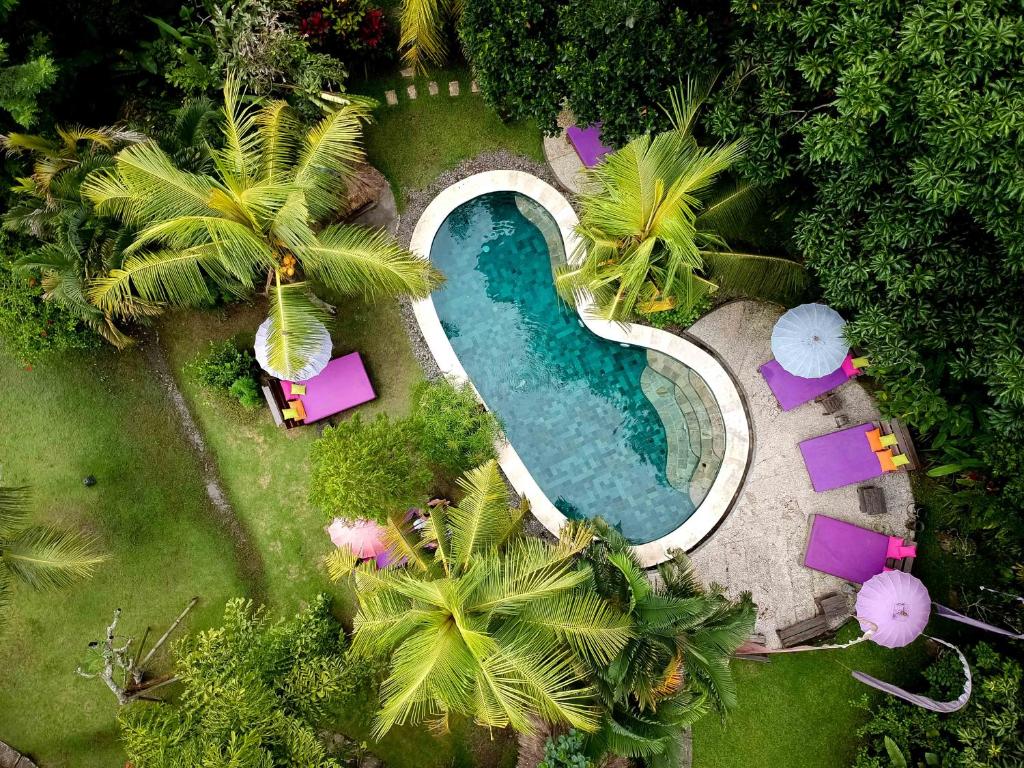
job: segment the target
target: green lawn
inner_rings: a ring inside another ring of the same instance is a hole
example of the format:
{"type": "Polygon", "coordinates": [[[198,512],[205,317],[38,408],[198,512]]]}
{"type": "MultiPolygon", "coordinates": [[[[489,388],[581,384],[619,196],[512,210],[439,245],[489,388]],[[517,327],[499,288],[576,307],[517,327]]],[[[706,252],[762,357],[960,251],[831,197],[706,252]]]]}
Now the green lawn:
{"type": "MultiPolygon", "coordinates": [[[[239,342],[251,347],[256,328],[266,315],[263,304],[235,305],[225,310],[175,313],[161,321],[160,337],[184,393],[216,459],[224,487],[235,510],[253,535],[266,572],[269,602],[274,609],[290,614],[303,600],[329,586],[317,563],[330,547],[323,529],[328,520],[307,502],[308,452],[317,432],[315,427],[286,430],[276,427],[265,407],[249,413],[229,396],[203,388],[183,372],[185,364],[207,349],[209,341],[237,337],[239,342]]],[[[345,300],[332,327],[336,354],[361,351],[379,398],[350,412],[369,416],[381,411],[400,416],[408,410],[410,389],[422,374],[412,357],[395,303],[387,302],[371,305],[345,300]]]]}
{"type": "MultiPolygon", "coordinates": [[[[907,649],[889,650],[867,642],[842,650],[827,650],[773,655],[769,664],[740,661],[731,662],[737,680],[739,705],[726,723],[711,715],[694,726],[694,768],[748,768],[753,764],[769,768],[839,768],[850,764],[859,746],[855,731],[867,718],[868,713],[857,704],[862,696],[882,696],[852,678],[851,670],[859,670],[898,684],[915,685],[926,654],[920,641],[907,649]]],[[[839,633],[839,643],[859,636],[852,622],[839,633]]]]}
{"type": "Polygon", "coordinates": [[[542,135],[533,122],[505,124],[484,103],[482,95],[469,92],[470,77],[466,69],[432,71],[429,76],[409,79],[398,76],[349,85],[352,91],[377,98],[382,105],[375,111],[375,122],[366,131],[366,148],[371,163],[382,171],[392,185],[400,211],[404,206],[404,193],[427,185],[442,172],[484,151],[505,149],[543,162],[542,135]],[[399,97],[399,105],[392,107],[385,105],[384,92],[395,88],[399,97]],[[460,80],[461,96],[449,97],[447,83],[452,80],[460,80]],[[419,96],[414,102],[407,98],[406,87],[415,82],[419,96]],[[439,84],[440,94],[434,97],[428,96],[428,83],[431,79],[439,84]]]}
{"type": "Polygon", "coordinates": [[[147,623],[160,632],[195,594],[202,598],[188,625],[193,628],[217,620],[227,597],[244,594],[230,544],[211,520],[195,459],[185,445],[163,394],[138,351],[117,354],[104,349],[34,366],[31,370],[0,355],[0,408],[5,414],[0,460],[6,483],[34,485],[33,519],[93,532],[110,558],[91,581],[69,591],[42,595],[19,588],[0,638],[0,737],[47,766],[114,766],[124,763],[117,741],[114,698],[101,681],[80,679],[73,673],[89,641],[100,638],[116,607],[124,608],[122,631],[139,636],[147,623]],[[94,488],[83,487],[82,478],[91,473],[99,480],[94,488]]]}

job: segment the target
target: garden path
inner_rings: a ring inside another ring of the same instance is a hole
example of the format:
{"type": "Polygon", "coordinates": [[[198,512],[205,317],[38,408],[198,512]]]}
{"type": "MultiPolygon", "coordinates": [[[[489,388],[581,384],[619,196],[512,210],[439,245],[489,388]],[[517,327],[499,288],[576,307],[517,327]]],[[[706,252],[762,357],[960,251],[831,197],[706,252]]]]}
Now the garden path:
{"type": "MultiPolygon", "coordinates": [[[[840,579],[807,568],[802,565],[812,514],[822,513],[892,535],[913,538],[905,526],[914,501],[906,472],[892,473],[871,481],[884,489],[887,513],[869,518],[859,511],[856,484],[820,494],[813,491],[797,445],[801,440],[836,430],[835,417],[823,414],[822,408],[813,402],[783,413],[757,368],[771,358],[770,331],[783,310],[775,305],[745,300],[728,303],[705,315],[688,332],[714,350],[736,379],[746,399],[753,432],[753,446],[747,477],[733,508],[717,530],[690,555],[698,573],[706,583],[720,583],[732,597],[749,590],[758,606],[757,629],[771,646],[778,646],[776,630],[816,614],[815,598],[834,591],[848,594],[852,604],[852,593],[840,579]]],[[[880,418],[871,394],[855,380],[838,389],[842,412],[852,425],[880,418]]]]}
{"type": "Polygon", "coordinates": [[[150,366],[169,399],[180,428],[199,459],[204,487],[215,515],[215,520],[229,536],[233,544],[235,558],[241,579],[247,587],[247,597],[259,605],[267,602],[266,576],[262,558],[247,529],[232,507],[225,492],[219,476],[216,463],[203,435],[190,410],[186,400],[173,375],[165,351],[159,342],[159,334],[155,333],[142,343],[142,349],[150,366]]]}

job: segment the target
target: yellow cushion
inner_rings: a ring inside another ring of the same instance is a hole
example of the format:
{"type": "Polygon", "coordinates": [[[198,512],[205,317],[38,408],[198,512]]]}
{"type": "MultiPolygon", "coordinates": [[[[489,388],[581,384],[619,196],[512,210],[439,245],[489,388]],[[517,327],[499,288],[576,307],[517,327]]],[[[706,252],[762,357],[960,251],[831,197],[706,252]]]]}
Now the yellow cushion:
{"type": "Polygon", "coordinates": [[[297,410],[293,408],[282,409],[282,414],[283,418],[291,420],[296,420],[298,415],[297,410]]]}
{"type": "Polygon", "coordinates": [[[863,368],[868,367],[869,363],[869,357],[858,357],[851,360],[853,366],[859,369],[863,368]]]}
{"type": "Polygon", "coordinates": [[[307,386],[293,383],[290,387],[291,395],[306,395],[306,387],[307,386]]]}
{"type": "Polygon", "coordinates": [[[905,466],[909,465],[910,461],[908,455],[904,454],[898,454],[893,457],[892,462],[896,467],[905,466]]]}
{"type": "Polygon", "coordinates": [[[879,439],[880,445],[886,447],[891,447],[897,445],[897,439],[895,434],[888,434],[886,435],[882,435],[879,439]]]}

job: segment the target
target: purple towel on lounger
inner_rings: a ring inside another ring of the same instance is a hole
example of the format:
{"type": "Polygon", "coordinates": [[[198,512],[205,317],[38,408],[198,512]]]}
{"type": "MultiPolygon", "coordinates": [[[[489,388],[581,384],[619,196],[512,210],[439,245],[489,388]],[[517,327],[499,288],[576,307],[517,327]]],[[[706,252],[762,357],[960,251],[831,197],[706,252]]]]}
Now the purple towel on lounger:
{"type": "Polygon", "coordinates": [[[856,583],[863,583],[884,570],[889,539],[887,535],[824,515],[813,515],[811,530],[804,562],[804,566],[856,583]]]}
{"type": "Polygon", "coordinates": [[[567,135],[585,167],[591,167],[595,165],[607,154],[613,149],[603,144],[600,137],[601,124],[597,123],[586,128],[580,128],[576,126],[567,127],[567,135]]]}
{"type": "Polygon", "coordinates": [[[842,367],[825,376],[816,378],[804,378],[788,373],[774,358],[760,366],[759,371],[777,399],[782,410],[787,411],[812,400],[838,387],[849,380],[850,376],[842,367]]]}
{"type": "Polygon", "coordinates": [[[799,445],[813,488],[817,493],[878,477],[883,473],[879,459],[872,450],[865,433],[875,428],[870,422],[802,441],[799,445]]]}

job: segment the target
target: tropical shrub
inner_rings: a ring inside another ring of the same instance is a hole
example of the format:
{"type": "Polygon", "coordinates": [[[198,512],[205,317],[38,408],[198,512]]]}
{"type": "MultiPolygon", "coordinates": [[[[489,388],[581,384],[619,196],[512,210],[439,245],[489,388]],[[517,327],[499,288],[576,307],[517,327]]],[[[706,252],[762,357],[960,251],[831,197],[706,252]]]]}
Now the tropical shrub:
{"type": "MultiPolygon", "coordinates": [[[[658,105],[667,90],[687,78],[707,80],[716,69],[718,38],[713,37],[709,19],[724,18],[725,8],[714,10],[706,15],[696,12],[689,5],[665,0],[581,0],[565,3],[561,8],[558,74],[565,96],[580,126],[602,121],[602,138],[615,147],[635,136],[666,129],[670,122],[658,105]]],[[[541,123],[548,131],[555,126],[541,123]]]]}
{"type": "Polygon", "coordinates": [[[544,752],[544,759],[538,764],[537,768],[590,768],[593,764],[584,752],[584,737],[574,729],[570,729],[567,733],[555,737],[549,737],[546,742],[544,752]]]}
{"type": "Polygon", "coordinates": [[[228,393],[237,399],[245,408],[254,409],[263,403],[256,375],[256,362],[252,353],[247,349],[240,349],[232,339],[220,342],[210,342],[208,350],[186,365],[186,370],[198,381],[205,386],[228,393]]]}
{"type": "Polygon", "coordinates": [[[56,80],[58,69],[52,57],[44,51],[39,51],[23,62],[16,64],[8,63],[8,45],[0,39],[0,109],[7,111],[16,122],[23,127],[30,128],[37,122],[39,111],[38,99],[40,94],[51,86],[56,80]]]}
{"type": "Polygon", "coordinates": [[[494,461],[470,471],[458,482],[462,497],[456,506],[434,505],[420,530],[408,528],[392,542],[408,560],[408,567],[378,570],[366,563],[354,569],[359,610],[354,621],[353,654],[388,662],[389,673],[381,688],[381,706],[372,729],[377,739],[397,724],[462,715],[489,727],[531,731],[533,717],[590,730],[596,727],[600,714],[583,670],[608,664],[630,636],[629,621],[596,596],[588,569],[577,567],[576,557],[593,537],[589,527],[572,522],[563,527],[558,545],[518,534],[525,507],[510,509],[507,485],[494,461]]]}
{"type": "Polygon", "coordinates": [[[419,448],[429,463],[451,477],[457,476],[470,469],[496,457],[495,443],[500,433],[500,425],[496,417],[480,404],[468,383],[457,388],[446,381],[432,383],[423,381],[413,391],[412,428],[419,448]]]}
{"type": "Polygon", "coordinates": [[[601,727],[587,738],[587,753],[596,761],[609,753],[631,758],[642,758],[650,768],[670,768],[679,764],[683,731],[711,710],[726,715],[737,703],[736,687],[729,662],[736,649],[748,639],[754,627],[756,608],[747,592],[735,603],[726,598],[718,588],[702,589],[688,560],[682,552],[658,566],[658,583],[652,585],[625,537],[600,520],[595,525],[600,538],[584,552],[599,595],[631,619],[631,637],[609,664],[594,667],[593,672],[604,712],[601,727]]]}
{"type": "Polygon", "coordinates": [[[711,309],[711,301],[706,299],[698,302],[691,307],[679,306],[666,310],[648,313],[642,316],[641,321],[656,328],[663,329],[668,328],[687,329],[711,309]]]}
{"type": "Polygon", "coordinates": [[[795,245],[821,284],[824,299],[851,318],[849,339],[869,353],[882,407],[929,436],[942,464],[966,455],[987,465],[975,490],[993,498],[989,508],[1003,507],[1003,525],[1020,531],[1024,508],[1024,327],[1019,309],[1024,305],[1024,221],[1019,212],[1024,189],[1024,160],[1018,139],[1024,129],[1024,75],[1018,39],[1024,32],[1024,17],[1018,4],[1000,0],[895,2],[847,0],[753,4],[738,0],[732,4],[738,35],[731,52],[738,66],[708,113],[707,129],[722,137],[742,136],[750,148],[735,168],[753,182],[777,182],[781,196],[805,209],[796,226],[795,245]]]}
{"type": "Polygon", "coordinates": [[[371,0],[305,0],[297,5],[296,11],[298,15],[298,29],[302,36],[316,47],[342,60],[350,67],[358,60],[364,63],[367,58],[385,58],[390,52],[384,41],[389,29],[382,10],[372,4],[371,0]]]}
{"type": "Polygon", "coordinates": [[[272,623],[262,609],[254,610],[251,603],[237,598],[226,605],[223,624],[180,640],[174,652],[174,673],[183,688],[173,704],[131,704],[119,712],[123,746],[133,764],[155,768],[184,768],[212,762],[219,765],[306,766],[313,768],[340,768],[318,737],[316,726],[330,708],[363,691],[366,680],[359,664],[353,664],[345,653],[345,634],[331,613],[329,599],[321,595],[296,617],[272,623]]]}
{"type": "Polygon", "coordinates": [[[690,132],[707,90],[690,82],[685,89],[671,90],[673,128],[660,134],[639,136],[587,171],[587,184],[580,196],[579,250],[572,264],[559,270],[555,288],[567,302],[575,302],[584,290],[593,297],[596,311],[607,320],[631,320],[637,315],[674,307],[689,311],[720,289],[782,299],[794,295],[804,282],[803,268],[793,261],[734,250],[725,239],[736,227],[736,222],[753,193],[749,185],[717,191],[714,184],[742,153],[742,145],[733,143],[707,148],[699,146],[690,132]]]}
{"type": "MultiPolygon", "coordinates": [[[[865,698],[864,705],[872,717],[858,732],[864,743],[852,768],[891,768],[891,749],[885,744],[888,738],[909,765],[934,765],[946,768],[1007,768],[1024,764],[1024,669],[1019,662],[981,642],[968,652],[974,676],[973,694],[965,708],[951,715],[939,715],[889,696],[871,707],[865,698]]],[[[959,695],[963,685],[963,670],[956,654],[946,653],[924,672],[930,686],[929,695],[943,699],[959,695]]]]}
{"type": "Polygon", "coordinates": [[[44,301],[42,288],[36,278],[18,271],[11,262],[33,251],[5,236],[0,236],[0,296],[0,346],[8,355],[25,362],[33,362],[47,354],[95,347],[99,339],[87,328],[83,327],[78,318],[64,310],[55,303],[44,301]]]}
{"type": "Polygon", "coordinates": [[[549,130],[554,128],[561,106],[563,91],[556,72],[560,44],[559,13],[563,3],[540,0],[472,0],[466,3],[459,28],[460,40],[485,100],[503,120],[536,119],[541,126],[549,130]]]}
{"type": "Polygon", "coordinates": [[[432,477],[421,454],[416,447],[416,438],[407,421],[393,421],[384,414],[379,414],[374,420],[364,421],[357,415],[332,427],[327,427],[310,449],[309,500],[328,517],[369,518],[385,523],[393,512],[404,514],[408,508],[422,505],[426,500],[432,477]]]}

